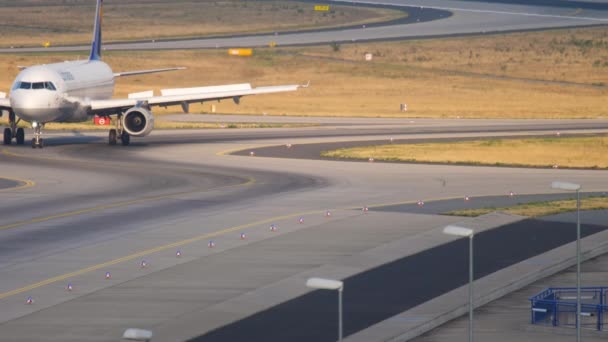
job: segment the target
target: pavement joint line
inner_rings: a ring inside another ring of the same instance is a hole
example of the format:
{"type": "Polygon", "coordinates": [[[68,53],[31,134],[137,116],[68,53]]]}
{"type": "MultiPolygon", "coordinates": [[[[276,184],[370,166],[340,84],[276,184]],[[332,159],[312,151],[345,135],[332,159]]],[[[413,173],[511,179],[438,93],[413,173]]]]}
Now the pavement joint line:
{"type": "Polygon", "coordinates": [[[34,181],[30,180],[0,176],[0,179],[4,179],[6,180],[18,182],[24,184],[13,187],[2,189],[0,189],[0,192],[6,192],[10,191],[21,190],[35,186],[36,183],[34,181]]]}
{"type": "Polygon", "coordinates": [[[112,266],[126,261],[130,261],[147,255],[186,245],[206,239],[223,235],[255,226],[289,218],[323,212],[324,210],[309,211],[284,215],[261,220],[232,227],[201,235],[160,246],[155,247],[122,257],[75,271],[54,277],[7,292],[0,293],[0,300],[38,288],[94,271],[112,266]]]}
{"type": "Polygon", "coordinates": [[[167,194],[140,198],[132,200],[115,203],[107,204],[86,208],[79,210],[62,213],[20,221],[13,223],[0,226],[0,231],[14,228],[29,224],[44,222],[55,219],[75,216],[87,213],[128,206],[148,202],[161,200],[183,195],[220,190],[235,187],[245,187],[256,183],[255,179],[250,177],[247,182],[239,184],[222,186],[213,188],[203,189],[200,188],[195,190],[178,192],[167,194]]]}
{"type": "MultiPolygon", "coordinates": [[[[209,238],[215,237],[254,226],[290,218],[317,213],[323,213],[327,210],[314,210],[304,212],[289,214],[270,218],[254,222],[228,228],[214,232],[208,233],[191,238],[152,248],[129,255],[103,263],[95,265],[73,272],[46,279],[46,280],[0,294],[0,300],[38,288],[50,284],[104,268],[145,256],[154,253],[163,251],[168,249],[182,246],[209,238]]],[[[336,208],[336,210],[347,210],[360,209],[360,207],[348,207],[344,208],[336,208]]],[[[427,201],[437,201],[449,199],[456,199],[461,197],[455,197],[449,198],[443,198],[433,199],[427,201]]],[[[417,203],[417,201],[408,201],[397,203],[392,205],[417,203]]],[[[367,206],[371,208],[386,206],[387,204],[378,204],[367,206]]]]}
{"type": "MultiPolygon", "coordinates": [[[[500,11],[494,10],[475,9],[454,7],[436,6],[422,6],[409,3],[403,4],[386,2],[355,1],[359,4],[384,5],[402,7],[415,7],[428,8],[448,11],[451,12],[466,12],[488,14],[492,14],[522,16],[563,19],[597,21],[603,22],[608,21],[608,19],[603,18],[576,16],[558,15],[523,12],[500,11]]],[[[337,1],[337,3],[342,2],[346,2],[344,1],[337,1]]]]}
{"type": "Polygon", "coordinates": [[[261,148],[270,147],[281,146],[279,145],[253,145],[249,145],[245,147],[244,147],[229,149],[220,151],[215,153],[218,156],[223,156],[230,155],[233,153],[244,150],[256,148],[261,148]]]}
{"type": "MultiPolygon", "coordinates": [[[[395,202],[380,204],[373,204],[366,206],[369,208],[380,208],[390,206],[402,205],[417,204],[419,200],[408,200],[410,201],[395,202]]],[[[426,204],[441,201],[453,200],[464,199],[464,196],[453,196],[451,197],[447,196],[445,197],[441,197],[430,199],[422,199],[426,204]]],[[[569,195],[573,195],[573,193],[567,192],[557,192],[553,193],[516,193],[515,198],[522,196],[533,196],[552,195],[556,194],[569,195]]],[[[487,197],[491,197],[500,196],[502,195],[476,195],[467,195],[471,200],[487,197]]],[[[347,207],[342,209],[346,210],[350,210],[361,209],[361,207],[347,207]]],[[[596,190],[598,191],[593,191],[593,193],[600,192],[603,190],[596,190]]],[[[581,192],[581,196],[587,193],[585,192],[581,192]]],[[[508,197],[508,193],[503,196],[508,197]]]]}

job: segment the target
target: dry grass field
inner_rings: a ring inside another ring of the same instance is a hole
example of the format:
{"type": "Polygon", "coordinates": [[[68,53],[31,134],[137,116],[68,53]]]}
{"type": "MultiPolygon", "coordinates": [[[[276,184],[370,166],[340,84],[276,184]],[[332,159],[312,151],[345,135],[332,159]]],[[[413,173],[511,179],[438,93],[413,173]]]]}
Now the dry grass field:
{"type": "MultiPolygon", "coordinates": [[[[330,12],[315,12],[312,3],[271,0],[261,1],[217,0],[179,0],[169,1],[147,0],[105,0],[104,5],[104,40],[109,41],[174,38],[240,33],[271,32],[281,30],[294,30],[315,27],[328,27],[361,24],[398,18],[407,15],[403,12],[386,9],[362,8],[347,6],[332,5],[330,12]]],[[[47,41],[54,45],[60,45],[90,42],[95,5],[95,0],[0,0],[0,46],[9,46],[40,45],[47,41]]]]}
{"type": "MultiPolygon", "coordinates": [[[[454,211],[448,212],[443,214],[457,216],[476,217],[497,211],[517,215],[532,217],[537,217],[576,211],[576,200],[563,200],[561,201],[555,201],[537,202],[517,205],[512,207],[496,208],[486,208],[466,210],[454,211]]],[[[603,210],[608,209],[608,197],[592,197],[581,199],[581,210],[603,210]]]]}
{"type": "MultiPolygon", "coordinates": [[[[228,114],[251,114],[321,116],[418,117],[450,118],[608,118],[608,108],[605,104],[608,87],[601,84],[608,79],[608,28],[588,28],[477,37],[396,42],[344,44],[337,46],[337,51],[329,45],[314,47],[255,49],[253,57],[228,57],[225,50],[124,52],[106,53],[104,58],[116,71],[133,70],[184,65],[189,70],[118,79],[116,96],[124,96],[128,93],[163,88],[249,82],[255,85],[305,83],[310,79],[312,87],[292,93],[244,98],[240,107],[227,100],[217,105],[218,112],[228,114]],[[375,54],[374,61],[365,62],[363,55],[369,51],[375,54]],[[400,103],[408,104],[408,112],[399,112],[400,103]]],[[[49,55],[0,55],[0,91],[7,91],[18,70],[16,66],[55,62],[78,58],[76,54],[53,54],[49,55]]],[[[193,113],[209,113],[210,103],[191,107],[193,113]]],[[[157,113],[177,112],[179,107],[156,109],[157,113]]],[[[84,51],[79,58],[87,57],[84,51]]]]}
{"type": "Polygon", "coordinates": [[[447,143],[403,144],[385,145],[327,151],[322,154],[324,157],[366,159],[372,157],[377,160],[442,163],[459,163],[466,164],[512,166],[559,167],[594,168],[608,168],[608,137],[556,137],[550,138],[516,139],[498,139],[447,143]]]}

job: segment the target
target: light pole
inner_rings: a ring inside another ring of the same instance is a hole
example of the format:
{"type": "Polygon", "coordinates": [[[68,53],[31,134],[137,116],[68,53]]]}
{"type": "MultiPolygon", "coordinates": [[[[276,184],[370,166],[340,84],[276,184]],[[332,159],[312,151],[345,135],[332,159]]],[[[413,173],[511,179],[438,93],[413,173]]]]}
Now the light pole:
{"type": "Polygon", "coordinates": [[[474,309],[473,302],[473,284],[474,280],[473,259],[473,245],[474,231],[468,228],[452,225],[447,225],[443,230],[444,234],[469,238],[469,342],[473,342],[473,313],[474,309]]]}
{"type": "Polygon", "coordinates": [[[337,290],[339,295],[338,307],[339,316],[338,337],[338,341],[342,341],[343,336],[342,299],[342,294],[344,286],[342,281],[320,278],[309,278],[306,283],[307,287],[316,289],[337,290]]]}
{"type": "Polygon", "coordinates": [[[563,182],[559,181],[555,181],[550,184],[553,189],[557,189],[569,191],[576,191],[577,203],[577,227],[576,250],[577,265],[576,280],[576,286],[577,290],[576,299],[576,328],[577,342],[580,342],[581,338],[580,322],[581,314],[581,306],[580,299],[581,301],[580,288],[580,258],[581,260],[580,251],[580,193],[581,185],[575,183],[563,182]]]}

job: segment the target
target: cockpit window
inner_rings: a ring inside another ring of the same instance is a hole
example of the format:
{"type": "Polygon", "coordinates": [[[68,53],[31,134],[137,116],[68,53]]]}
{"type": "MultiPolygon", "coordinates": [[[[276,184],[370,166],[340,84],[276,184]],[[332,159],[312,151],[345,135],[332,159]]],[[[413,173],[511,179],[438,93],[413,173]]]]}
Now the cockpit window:
{"type": "Polygon", "coordinates": [[[30,82],[20,82],[18,81],[13,85],[12,90],[21,89],[32,89],[36,90],[45,89],[52,91],[56,91],[56,89],[55,85],[51,82],[36,82],[32,83],[30,82]]]}

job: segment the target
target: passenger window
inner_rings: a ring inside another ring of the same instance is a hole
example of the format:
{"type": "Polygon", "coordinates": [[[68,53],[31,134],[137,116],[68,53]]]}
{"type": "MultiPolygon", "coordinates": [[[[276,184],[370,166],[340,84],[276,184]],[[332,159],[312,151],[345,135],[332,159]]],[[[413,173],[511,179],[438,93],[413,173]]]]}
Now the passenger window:
{"type": "Polygon", "coordinates": [[[32,84],[32,89],[44,89],[45,87],[44,82],[37,82],[32,84]]]}
{"type": "Polygon", "coordinates": [[[48,90],[55,91],[56,89],[53,83],[51,82],[45,82],[45,88],[48,90]]]}
{"type": "Polygon", "coordinates": [[[31,83],[27,82],[21,82],[20,85],[20,89],[30,89],[31,87],[31,83]]]}

